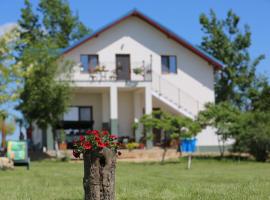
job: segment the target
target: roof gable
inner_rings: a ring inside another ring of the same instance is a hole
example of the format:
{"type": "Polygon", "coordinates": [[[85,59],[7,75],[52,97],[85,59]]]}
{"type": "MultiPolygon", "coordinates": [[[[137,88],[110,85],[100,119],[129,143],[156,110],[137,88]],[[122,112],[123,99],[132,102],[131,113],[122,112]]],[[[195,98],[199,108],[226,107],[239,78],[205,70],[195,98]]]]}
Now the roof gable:
{"type": "Polygon", "coordinates": [[[152,19],[147,16],[136,10],[132,10],[122,17],[103,27],[99,29],[91,34],[84,37],[77,42],[63,50],[61,54],[65,54],[69,52],[88,41],[92,39],[97,37],[104,32],[118,24],[130,17],[137,17],[158,30],[164,34],[169,38],[173,40],[191,51],[218,69],[222,67],[223,67],[223,63],[218,60],[210,55],[199,48],[193,45],[181,37],[152,19]]]}

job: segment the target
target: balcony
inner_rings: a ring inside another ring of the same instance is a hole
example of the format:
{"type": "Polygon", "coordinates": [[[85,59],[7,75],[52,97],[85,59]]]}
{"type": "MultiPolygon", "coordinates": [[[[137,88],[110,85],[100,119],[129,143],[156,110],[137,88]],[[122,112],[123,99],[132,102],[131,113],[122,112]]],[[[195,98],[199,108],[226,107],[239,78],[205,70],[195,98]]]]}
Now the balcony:
{"type": "Polygon", "coordinates": [[[141,62],[133,62],[126,64],[117,63],[113,62],[101,62],[97,65],[99,66],[91,67],[91,66],[86,69],[82,64],[77,64],[79,65],[75,66],[73,79],[74,81],[101,82],[151,82],[152,80],[152,67],[151,63],[146,63],[143,61],[141,62]]]}

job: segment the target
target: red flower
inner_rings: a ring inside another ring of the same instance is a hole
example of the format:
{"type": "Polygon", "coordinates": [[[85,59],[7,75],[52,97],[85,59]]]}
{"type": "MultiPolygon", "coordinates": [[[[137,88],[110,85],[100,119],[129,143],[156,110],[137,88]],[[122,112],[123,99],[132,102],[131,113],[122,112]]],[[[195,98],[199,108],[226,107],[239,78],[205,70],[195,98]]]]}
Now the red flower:
{"type": "Polygon", "coordinates": [[[83,141],[85,141],[85,137],[81,135],[80,138],[81,143],[83,141]]]}
{"type": "Polygon", "coordinates": [[[92,133],[91,130],[87,130],[86,133],[88,135],[90,135],[92,133]]]}
{"type": "Polygon", "coordinates": [[[92,133],[93,134],[96,136],[99,136],[99,131],[97,130],[93,130],[92,133]]]}
{"type": "Polygon", "coordinates": [[[115,135],[110,135],[110,139],[114,139],[112,140],[119,138],[115,135]]]}
{"type": "Polygon", "coordinates": [[[77,152],[73,150],[73,155],[75,158],[79,158],[80,157],[80,153],[77,152]]]}
{"type": "Polygon", "coordinates": [[[87,140],[84,144],[84,149],[89,150],[92,148],[91,143],[88,141],[87,140]]]}
{"type": "Polygon", "coordinates": [[[104,136],[109,134],[110,133],[106,130],[105,129],[102,133],[104,136]]]}
{"type": "Polygon", "coordinates": [[[100,141],[98,143],[98,147],[102,148],[106,147],[106,145],[100,141]]]}
{"type": "Polygon", "coordinates": [[[95,136],[95,141],[97,142],[101,142],[101,138],[99,136],[95,136]]]}

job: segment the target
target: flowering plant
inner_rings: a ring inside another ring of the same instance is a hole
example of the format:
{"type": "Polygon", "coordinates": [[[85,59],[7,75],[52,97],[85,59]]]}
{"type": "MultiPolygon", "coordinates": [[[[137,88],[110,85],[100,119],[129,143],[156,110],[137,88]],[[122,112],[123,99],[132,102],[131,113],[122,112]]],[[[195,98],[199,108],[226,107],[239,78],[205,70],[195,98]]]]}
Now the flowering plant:
{"type": "Polygon", "coordinates": [[[81,153],[82,154],[86,152],[86,151],[90,151],[94,152],[98,154],[103,148],[108,148],[116,152],[118,148],[119,145],[117,141],[117,136],[111,134],[107,131],[89,130],[87,131],[86,131],[85,135],[81,135],[78,140],[74,140],[73,143],[73,147],[74,147],[73,151],[73,155],[75,158],[79,158],[81,153]]]}

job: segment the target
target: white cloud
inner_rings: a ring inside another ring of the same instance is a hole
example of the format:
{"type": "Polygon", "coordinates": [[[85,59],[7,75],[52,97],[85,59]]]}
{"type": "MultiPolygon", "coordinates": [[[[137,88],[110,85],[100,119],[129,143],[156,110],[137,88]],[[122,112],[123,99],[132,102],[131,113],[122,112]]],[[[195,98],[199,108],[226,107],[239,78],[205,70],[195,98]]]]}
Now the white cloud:
{"type": "Polygon", "coordinates": [[[0,25],[0,36],[9,31],[13,28],[17,26],[17,24],[12,22],[10,23],[8,23],[0,25]]]}

